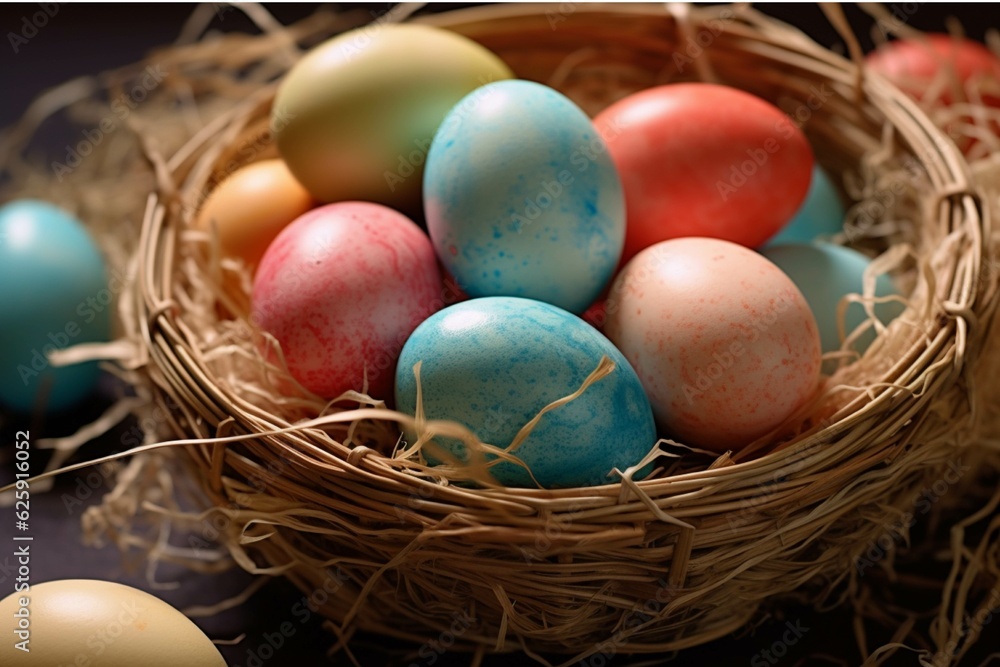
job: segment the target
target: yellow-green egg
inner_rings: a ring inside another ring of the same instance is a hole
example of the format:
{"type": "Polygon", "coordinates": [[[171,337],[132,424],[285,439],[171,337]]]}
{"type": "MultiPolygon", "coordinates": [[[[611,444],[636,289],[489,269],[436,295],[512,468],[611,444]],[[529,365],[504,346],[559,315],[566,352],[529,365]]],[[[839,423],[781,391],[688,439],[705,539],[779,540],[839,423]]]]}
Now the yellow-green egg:
{"type": "Polygon", "coordinates": [[[513,72],[494,54],[469,39],[449,31],[426,26],[392,24],[351,30],[316,47],[290,70],[278,90],[272,110],[272,127],[280,153],[297,179],[321,202],[360,200],[378,202],[408,212],[419,212],[423,165],[434,134],[449,110],[469,92],[490,82],[512,78],[513,72]]]}

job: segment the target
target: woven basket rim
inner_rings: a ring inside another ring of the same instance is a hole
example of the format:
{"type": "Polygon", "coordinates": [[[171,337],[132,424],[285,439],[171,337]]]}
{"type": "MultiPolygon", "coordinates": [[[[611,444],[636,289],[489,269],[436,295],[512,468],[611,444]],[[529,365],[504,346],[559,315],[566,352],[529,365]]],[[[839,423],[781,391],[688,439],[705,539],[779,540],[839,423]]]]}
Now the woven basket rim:
{"type": "MultiPolygon", "coordinates": [[[[726,584],[726,575],[686,595],[696,550],[725,549],[719,522],[761,494],[761,480],[770,480],[764,504],[780,502],[812,508],[778,531],[792,541],[813,542],[808,522],[828,511],[827,529],[844,513],[876,500],[870,485],[911,485],[942,465],[950,436],[931,426],[930,401],[948,393],[948,406],[961,401],[951,394],[979,345],[975,325],[996,311],[996,293],[987,294],[975,279],[987,259],[990,224],[963,157],[913,101],[878,76],[859,77],[857,66],[809,41],[792,28],[747,9],[739,20],[726,25],[721,40],[759,44],[753,56],[777,62],[784,53],[795,68],[839,72],[839,88],[856,85],[864,103],[857,117],[875,111],[892,120],[900,140],[912,146],[933,190],[927,197],[940,225],[957,236],[935,256],[951,287],[946,299],[928,299],[925,322],[936,328],[929,342],[912,342],[894,370],[897,384],[923,385],[922,393],[904,397],[889,385],[869,396],[862,391],[853,402],[861,406],[787,446],[744,461],[720,460],[719,465],[674,476],[562,490],[473,488],[439,485],[416,476],[398,462],[366,446],[348,448],[316,430],[293,426],[277,415],[267,415],[214,379],[174,300],[175,261],[179,255],[177,190],[207,179],[212,166],[211,150],[247,131],[259,133],[261,116],[273,97],[273,86],[200,132],[173,157],[156,165],[162,174],[161,192],[149,195],[137,257],[138,287],[132,294],[136,333],[141,339],[157,401],[173,403],[170,428],[204,442],[193,447],[192,458],[209,493],[223,506],[235,490],[222,476],[246,475],[248,468],[228,454],[221,437],[243,429],[244,458],[266,457],[267,447],[283,441],[289,448],[281,456],[360,493],[358,512],[383,517],[393,497],[400,503],[424,490],[408,519],[413,536],[440,529],[438,537],[494,545],[506,529],[515,541],[527,539],[555,516],[572,516],[568,544],[593,528],[595,550],[633,549],[638,537],[612,523],[652,527],[674,540],[657,547],[667,561],[649,564],[649,571],[664,572],[671,587],[670,613],[726,584]],[[444,528],[444,517],[459,508],[483,521],[481,537],[468,527],[444,528]],[[866,440],[865,428],[895,442],[881,449],[866,440]],[[934,447],[914,447],[913,434],[941,441],[934,447]],[[840,474],[828,482],[818,476],[835,468],[840,474]],[[714,497],[716,502],[699,506],[697,501],[714,497]]],[[[540,20],[553,5],[535,4],[465,8],[416,20],[483,38],[490,23],[540,20]]],[[[718,16],[717,8],[689,8],[682,21],[660,5],[583,4],[564,19],[589,28],[608,15],[698,26],[718,16]]],[[[640,650],[665,650],[693,645],[725,634],[744,624],[749,616],[737,616],[724,622],[705,622],[700,631],[668,641],[632,645],[640,650]]],[[[361,602],[329,612],[346,626],[350,622],[398,636],[419,636],[365,616],[361,602]]],[[[304,564],[285,573],[305,588],[315,585],[317,571],[304,564]]],[[[282,548],[263,545],[260,552],[272,562],[281,562],[282,548]]],[[[538,639],[545,634],[532,627],[524,633],[549,650],[559,643],[538,639]]],[[[551,553],[572,558],[588,553],[577,544],[551,553]]],[[[358,420],[373,417],[374,410],[353,413],[358,420]]],[[[350,506],[340,497],[332,502],[343,512],[350,506]]],[[[796,580],[811,571],[807,568],[790,575],[796,580]]],[[[764,562],[755,552],[752,565],[764,562]]],[[[373,589],[365,585],[360,600],[373,589]]],[[[472,641],[489,643],[484,635],[472,641]]]]}

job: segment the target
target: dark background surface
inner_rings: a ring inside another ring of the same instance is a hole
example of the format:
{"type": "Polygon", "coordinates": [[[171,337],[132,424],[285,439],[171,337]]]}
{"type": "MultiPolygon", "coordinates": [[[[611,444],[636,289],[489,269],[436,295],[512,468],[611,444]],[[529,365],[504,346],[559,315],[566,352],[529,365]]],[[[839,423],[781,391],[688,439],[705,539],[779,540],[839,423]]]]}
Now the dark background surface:
{"type": "MultiPolygon", "coordinates": [[[[23,30],[23,20],[41,10],[38,5],[0,5],[0,96],[0,127],[15,122],[34,98],[49,87],[80,75],[91,74],[140,59],[150,48],[174,41],[192,5],[60,5],[54,16],[14,53],[7,33],[23,30]]],[[[96,578],[120,581],[151,591],[180,608],[196,604],[211,604],[241,591],[252,579],[238,570],[211,578],[171,566],[157,571],[158,582],[179,582],[178,588],[154,590],[141,569],[130,569],[115,548],[98,549],[81,546],[81,512],[109,487],[105,479],[85,472],[62,476],[53,492],[32,497],[34,552],[32,581],[72,578],[96,578]]],[[[852,628],[852,613],[844,609],[823,614],[789,603],[770,613],[756,629],[669,657],[675,665],[778,664],[767,661],[761,651],[780,641],[789,621],[809,631],[781,659],[779,664],[861,664],[852,628]]],[[[295,632],[265,665],[351,664],[342,654],[328,660],[323,649],[334,642],[314,618],[302,625],[292,611],[303,595],[282,580],[272,581],[239,609],[196,621],[211,637],[225,641],[246,633],[243,642],[220,648],[232,667],[259,664],[252,659],[283,622],[292,620],[295,632]]],[[[100,414],[117,388],[107,377],[94,398],[71,413],[37,421],[0,412],[0,485],[12,481],[11,444],[17,429],[30,427],[33,442],[47,435],[66,434],[100,414]]],[[[999,24],[997,5],[899,5],[888,5],[907,15],[909,25],[926,30],[942,30],[949,15],[957,17],[969,35],[981,39],[988,28],[999,24]]],[[[416,647],[361,635],[351,645],[361,665],[433,665],[413,653],[416,647]]],[[[815,4],[794,6],[759,5],[764,11],[794,24],[821,42],[842,51],[839,39],[815,4]]],[[[82,449],[79,460],[122,449],[135,424],[128,424],[82,449]]],[[[223,31],[251,29],[251,24],[240,11],[222,8],[213,27],[223,31]]],[[[993,650],[1000,649],[1000,630],[987,628],[980,649],[964,663],[977,666],[993,650]]],[[[283,23],[307,16],[316,6],[298,5],[265,5],[283,23]]],[[[11,550],[0,549],[0,599],[12,590],[13,576],[11,550]]],[[[871,45],[865,27],[872,23],[855,6],[845,8],[867,48],[871,45]]],[[[0,508],[0,545],[8,544],[13,522],[10,508],[0,508]]],[[[529,664],[523,655],[488,657],[484,664],[492,666],[529,664]]],[[[438,665],[468,665],[470,657],[449,652],[433,659],[438,665]]],[[[869,630],[869,646],[886,641],[894,628],[869,630]]],[[[916,664],[915,655],[904,651],[889,664],[916,664]]],[[[374,16],[383,13],[389,5],[368,5],[374,16]]],[[[935,596],[909,602],[918,610],[935,596]]],[[[32,465],[38,470],[44,459],[37,453],[32,465]]],[[[608,664],[630,664],[634,660],[618,658],[608,664]]],[[[884,595],[897,594],[886,587],[884,595]]]]}

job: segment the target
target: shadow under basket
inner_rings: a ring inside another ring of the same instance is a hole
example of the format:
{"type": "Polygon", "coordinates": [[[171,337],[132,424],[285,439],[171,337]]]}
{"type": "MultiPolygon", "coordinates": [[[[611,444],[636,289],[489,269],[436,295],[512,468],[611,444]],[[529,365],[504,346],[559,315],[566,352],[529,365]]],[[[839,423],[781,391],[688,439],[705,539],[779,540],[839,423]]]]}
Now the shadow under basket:
{"type": "Polygon", "coordinates": [[[760,449],[755,457],[726,456],[683,467],[640,481],[566,490],[484,489],[445,483],[425,467],[392,457],[399,426],[376,407],[304,429],[299,421],[320,416],[325,404],[307,396],[278,401],[237,389],[231,379],[240,355],[220,352],[234,324],[219,296],[214,308],[196,314],[186,304],[205,297],[201,261],[185,247],[191,207],[220,177],[250,139],[263,148],[252,159],[274,155],[267,129],[273,85],[198,136],[161,168],[161,189],[150,198],[138,251],[136,280],[125,296],[123,312],[144,352],[137,370],[170,426],[158,435],[206,440],[175,450],[228,525],[223,540],[242,568],[287,577],[313,597],[345,643],[356,629],[422,642],[452,631],[462,649],[588,655],[613,641],[616,654],[670,651],[707,642],[747,625],[764,600],[803,590],[816,602],[854,574],[855,560],[915,498],[921,487],[941,476],[971,429],[970,370],[983,346],[984,326],[997,307],[995,287],[979,279],[987,262],[988,223],[960,152],[903,93],[792,29],[744,7],[683,8],[556,4],[464,8],[414,20],[462,33],[497,53],[522,78],[544,82],[566,93],[591,115],[635,90],[675,81],[708,80],[747,90],[776,104],[800,124],[825,167],[856,184],[856,200],[878,199],[893,228],[879,236],[859,226],[858,244],[907,256],[898,269],[909,288],[907,311],[858,359],[828,380],[814,415],[804,417],[794,436],[760,449]]]}

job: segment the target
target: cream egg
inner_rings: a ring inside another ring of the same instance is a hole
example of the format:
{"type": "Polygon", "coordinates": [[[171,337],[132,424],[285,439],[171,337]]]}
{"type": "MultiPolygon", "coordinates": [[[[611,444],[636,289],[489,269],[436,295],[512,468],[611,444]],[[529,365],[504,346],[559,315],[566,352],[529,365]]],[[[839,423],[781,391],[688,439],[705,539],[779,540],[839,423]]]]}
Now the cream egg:
{"type": "Polygon", "coordinates": [[[212,642],[193,622],[176,609],[154,596],[134,588],[113,582],[93,580],[60,580],[33,585],[26,591],[12,593],[0,602],[0,616],[12,630],[0,644],[0,663],[6,667],[85,665],[106,667],[226,667],[226,663],[212,642]]]}

